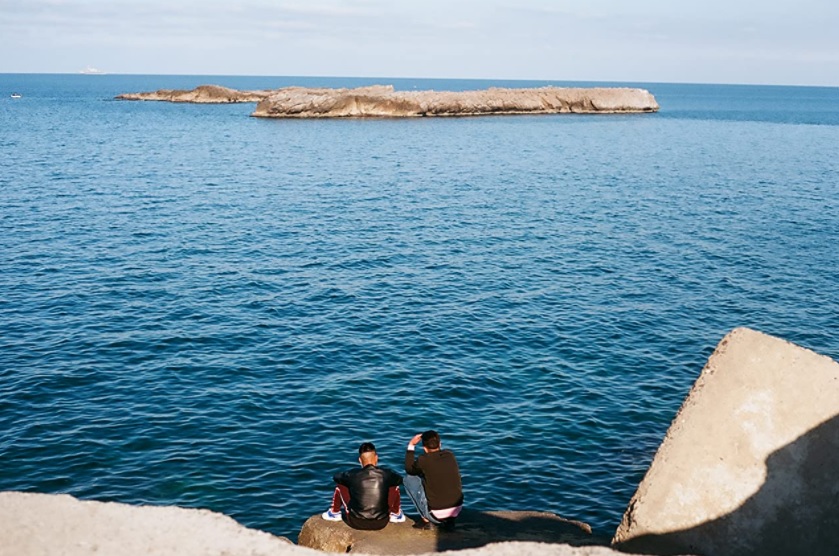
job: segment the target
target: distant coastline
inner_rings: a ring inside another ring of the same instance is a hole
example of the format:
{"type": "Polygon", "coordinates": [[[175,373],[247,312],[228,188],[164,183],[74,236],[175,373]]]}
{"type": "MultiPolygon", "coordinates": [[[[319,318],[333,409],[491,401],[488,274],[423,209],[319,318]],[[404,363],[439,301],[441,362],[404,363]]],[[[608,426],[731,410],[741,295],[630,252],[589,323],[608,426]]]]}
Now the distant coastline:
{"type": "Polygon", "coordinates": [[[164,89],[152,92],[119,94],[116,98],[120,100],[141,100],[208,104],[258,102],[252,116],[270,118],[393,118],[541,114],[645,113],[659,111],[659,104],[648,90],[616,87],[581,88],[547,87],[510,89],[493,87],[481,90],[451,91],[396,91],[392,85],[377,85],[354,88],[321,88],[289,87],[272,90],[256,90],[242,91],[216,85],[203,85],[191,90],[172,90],[164,89]]]}

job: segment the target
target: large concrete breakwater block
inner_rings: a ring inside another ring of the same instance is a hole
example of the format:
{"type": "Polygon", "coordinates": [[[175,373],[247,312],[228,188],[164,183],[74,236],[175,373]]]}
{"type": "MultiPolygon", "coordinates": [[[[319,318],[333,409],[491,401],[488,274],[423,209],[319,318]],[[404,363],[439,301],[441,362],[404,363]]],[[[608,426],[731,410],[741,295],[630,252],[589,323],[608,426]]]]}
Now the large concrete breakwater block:
{"type": "Polygon", "coordinates": [[[622,550],[652,554],[701,554],[717,556],[734,555],[839,554],[839,363],[783,340],[741,327],[728,334],[716,348],[674,420],[647,473],[632,498],[612,543],[622,550]]]}

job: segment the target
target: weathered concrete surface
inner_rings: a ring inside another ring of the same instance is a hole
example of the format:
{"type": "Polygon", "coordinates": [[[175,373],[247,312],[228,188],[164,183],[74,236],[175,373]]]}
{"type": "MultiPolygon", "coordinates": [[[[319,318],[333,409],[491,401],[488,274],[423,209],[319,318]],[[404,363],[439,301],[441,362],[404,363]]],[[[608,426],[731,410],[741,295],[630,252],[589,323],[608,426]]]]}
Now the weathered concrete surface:
{"type": "Polygon", "coordinates": [[[458,519],[456,528],[450,532],[435,530],[421,530],[413,528],[414,522],[409,518],[402,524],[390,524],[382,531],[364,531],[354,530],[342,522],[329,522],[316,515],[305,521],[297,542],[302,546],[329,552],[359,552],[367,554],[412,554],[479,547],[505,541],[527,541],[581,546],[588,545],[608,545],[609,539],[593,536],[590,527],[584,523],[566,519],[551,513],[542,512],[510,511],[482,512],[465,509],[458,519]]]}
{"type": "Polygon", "coordinates": [[[125,504],[78,500],[70,496],[12,492],[0,492],[0,556],[32,556],[51,555],[74,556],[109,555],[132,556],[167,555],[219,556],[223,555],[278,556],[291,555],[304,556],[318,553],[297,547],[284,538],[246,528],[227,516],[209,511],[174,507],[132,506],[125,504]]]}
{"type": "Polygon", "coordinates": [[[139,100],[212,104],[257,102],[269,96],[273,91],[267,90],[242,91],[215,85],[203,85],[191,90],[172,90],[164,89],[152,92],[127,93],[118,95],[115,99],[124,100],[139,100]]]}
{"type": "Polygon", "coordinates": [[[839,367],[835,361],[776,338],[743,328],[734,330],[721,341],[674,420],[650,468],[629,505],[613,541],[618,548],[654,554],[694,553],[718,556],[749,554],[839,554],[839,481],[836,477],[839,448],[839,367]]]}
{"type": "Polygon", "coordinates": [[[459,92],[445,91],[394,91],[393,86],[375,86],[353,89],[312,89],[293,87],[278,90],[260,102],[252,115],[258,117],[293,118],[390,117],[454,116],[471,116],[505,114],[609,113],[640,112],[653,112],[660,109],[654,97],[647,90],[622,88],[564,88],[550,87],[526,89],[514,89],[494,88],[459,92]]]}

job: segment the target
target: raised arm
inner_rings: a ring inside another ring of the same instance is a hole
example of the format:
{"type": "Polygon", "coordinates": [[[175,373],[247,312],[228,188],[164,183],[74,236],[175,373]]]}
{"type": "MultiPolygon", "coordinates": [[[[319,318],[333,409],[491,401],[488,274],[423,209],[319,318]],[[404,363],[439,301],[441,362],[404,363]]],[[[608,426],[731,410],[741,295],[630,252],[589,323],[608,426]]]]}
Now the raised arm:
{"type": "Polygon", "coordinates": [[[417,433],[409,442],[406,450],[405,459],[405,472],[410,475],[419,475],[422,471],[416,466],[415,449],[416,445],[421,441],[422,435],[417,433]]]}

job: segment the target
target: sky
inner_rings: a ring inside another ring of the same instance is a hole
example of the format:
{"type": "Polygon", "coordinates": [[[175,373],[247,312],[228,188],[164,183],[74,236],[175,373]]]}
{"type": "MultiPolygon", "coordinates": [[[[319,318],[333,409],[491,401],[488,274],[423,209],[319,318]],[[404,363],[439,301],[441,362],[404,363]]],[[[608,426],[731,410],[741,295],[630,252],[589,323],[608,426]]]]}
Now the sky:
{"type": "Polygon", "coordinates": [[[143,74],[472,78],[572,81],[777,84],[839,86],[839,0],[705,0],[701,2],[671,0],[225,0],[0,0],[0,73],[76,73],[90,66],[110,73],[143,74]]]}

